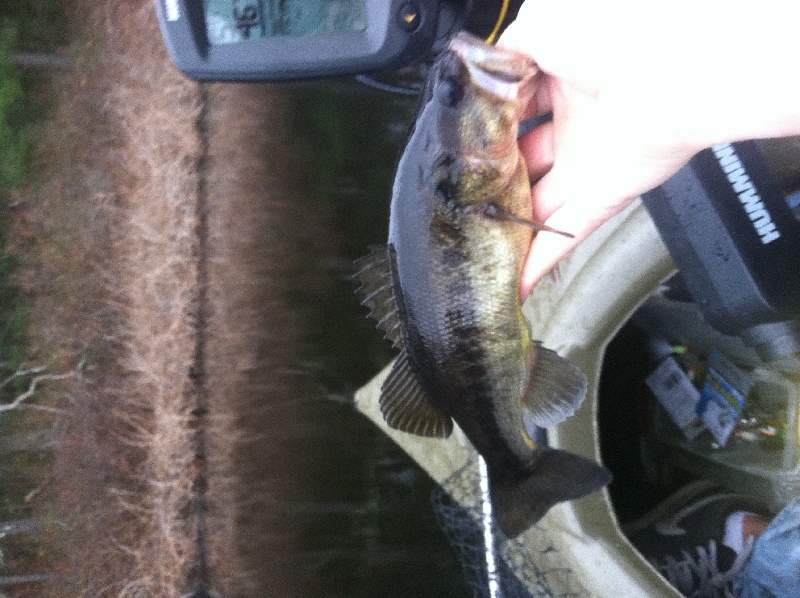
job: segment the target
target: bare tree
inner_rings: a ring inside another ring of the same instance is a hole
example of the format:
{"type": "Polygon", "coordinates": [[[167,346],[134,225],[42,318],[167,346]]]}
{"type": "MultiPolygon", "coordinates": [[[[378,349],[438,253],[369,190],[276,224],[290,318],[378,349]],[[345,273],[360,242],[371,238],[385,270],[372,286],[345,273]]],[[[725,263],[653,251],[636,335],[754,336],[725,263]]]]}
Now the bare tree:
{"type": "MultiPolygon", "coordinates": [[[[45,381],[50,381],[61,380],[77,376],[77,370],[59,374],[44,374],[46,367],[42,365],[26,369],[19,369],[10,375],[0,383],[0,391],[17,379],[36,374],[30,381],[28,389],[14,398],[11,402],[0,404],[0,413],[17,409],[22,407],[25,402],[33,396],[39,384],[45,381]]],[[[51,407],[36,405],[24,405],[25,407],[48,411],[59,411],[51,407]]]]}

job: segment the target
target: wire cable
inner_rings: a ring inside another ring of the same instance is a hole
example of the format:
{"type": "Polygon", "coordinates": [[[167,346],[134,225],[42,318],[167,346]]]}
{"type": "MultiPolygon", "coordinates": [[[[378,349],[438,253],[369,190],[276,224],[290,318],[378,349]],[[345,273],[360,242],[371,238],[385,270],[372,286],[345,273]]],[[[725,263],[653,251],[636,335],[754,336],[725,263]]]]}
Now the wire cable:
{"type": "Polygon", "coordinates": [[[493,30],[490,34],[486,39],[486,42],[490,44],[494,44],[507,15],[508,10],[510,2],[510,0],[503,0],[498,19],[493,30]]]}

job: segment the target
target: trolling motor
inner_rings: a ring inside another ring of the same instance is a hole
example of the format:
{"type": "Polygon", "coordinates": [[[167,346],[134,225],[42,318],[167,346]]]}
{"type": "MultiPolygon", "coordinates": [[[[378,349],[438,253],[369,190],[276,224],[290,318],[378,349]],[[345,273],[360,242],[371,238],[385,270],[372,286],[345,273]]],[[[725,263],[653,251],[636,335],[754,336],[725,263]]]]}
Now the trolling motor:
{"type": "Polygon", "coordinates": [[[169,0],[156,0],[159,21],[172,60],[179,69],[194,79],[225,81],[280,81],[342,75],[354,75],[404,67],[439,52],[452,34],[465,29],[481,37],[487,37],[495,26],[512,20],[523,0],[169,0]]]}
{"type": "Polygon", "coordinates": [[[643,195],[643,200],[680,272],[691,296],[710,324],[722,333],[740,337],[757,351],[763,361],[772,361],[800,353],[800,137],[716,145],[695,155],[690,163],[664,184],[643,195]]]}

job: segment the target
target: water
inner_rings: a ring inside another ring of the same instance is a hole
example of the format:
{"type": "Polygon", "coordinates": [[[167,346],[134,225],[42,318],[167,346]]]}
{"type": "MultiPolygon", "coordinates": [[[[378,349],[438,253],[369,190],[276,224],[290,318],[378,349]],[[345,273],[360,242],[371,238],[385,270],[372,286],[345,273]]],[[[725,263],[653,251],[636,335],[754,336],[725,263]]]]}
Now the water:
{"type": "Polygon", "coordinates": [[[352,262],[372,244],[385,242],[392,172],[414,114],[416,100],[377,93],[350,82],[277,87],[221,85],[209,86],[208,270],[209,292],[208,362],[209,382],[209,530],[231,530],[208,538],[213,576],[225,596],[432,596],[441,597],[470,595],[453,554],[437,524],[429,500],[435,484],[395,445],[354,409],[351,394],[392,358],[391,347],[367,319],[353,293],[352,262]]]}

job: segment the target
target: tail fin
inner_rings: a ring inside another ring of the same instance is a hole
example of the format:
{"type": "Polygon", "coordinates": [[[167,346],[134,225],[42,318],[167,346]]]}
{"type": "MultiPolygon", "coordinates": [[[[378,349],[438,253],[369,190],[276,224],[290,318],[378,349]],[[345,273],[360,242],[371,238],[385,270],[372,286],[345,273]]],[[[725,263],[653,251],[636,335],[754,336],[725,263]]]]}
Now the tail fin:
{"type": "Polygon", "coordinates": [[[612,475],[609,470],[593,461],[564,451],[544,448],[535,465],[527,475],[510,475],[506,472],[489,469],[490,492],[495,518],[501,529],[509,539],[517,536],[542,518],[549,509],[557,503],[581,497],[610,483],[612,475]]]}

